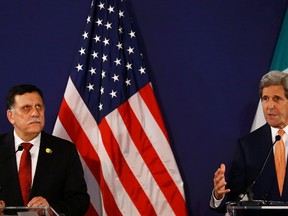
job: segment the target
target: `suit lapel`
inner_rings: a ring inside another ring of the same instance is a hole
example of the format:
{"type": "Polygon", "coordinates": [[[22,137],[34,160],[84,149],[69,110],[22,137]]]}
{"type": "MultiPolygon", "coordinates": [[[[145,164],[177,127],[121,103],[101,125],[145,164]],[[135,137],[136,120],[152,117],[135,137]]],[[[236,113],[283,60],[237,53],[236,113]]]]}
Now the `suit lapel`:
{"type": "MultiPolygon", "coordinates": [[[[272,139],[271,130],[270,126],[267,124],[261,128],[258,132],[257,136],[255,136],[255,138],[254,142],[258,142],[257,148],[258,148],[256,152],[260,152],[258,153],[262,155],[263,161],[261,159],[261,161],[259,169],[260,171],[262,167],[263,168],[263,173],[261,175],[258,180],[258,185],[262,185],[262,189],[259,190],[261,195],[258,199],[264,199],[279,200],[280,196],[278,186],[275,165],[274,160],[274,156],[272,139]],[[264,162],[267,157],[268,157],[267,163],[264,167],[264,169],[263,167],[264,163],[264,162]],[[271,149],[271,152],[269,156],[268,155],[268,154],[271,149]]],[[[257,154],[254,158],[258,158],[257,154]]],[[[258,187],[256,182],[255,187],[258,187]]]]}
{"type": "Polygon", "coordinates": [[[38,195],[38,191],[42,191],[41,187],[42,188],[46,186],[45,182],[48,174],[52,174],[50,170],[54,168],[52,167],[51,166],[51,154],[47,153],[46,150],[47,149],[51,148],[51,147],[48,140],[47,140],[45,134],[43,137],[44,132],[42,132],[41,137],[39,152],[37,164],[35,174],[32,188],[31,192],[31,196],[33,196],[38,195]]]}
{"type": "MultiPolygon", "coordinates": [[[[280,197],[280,193],[279,191],[277,177],[275,163],[274,152],[272,149],[272,153],[268,161],[267,168],[269,169],[267,169],[270,173],[267,174],[270,175],[271,183],[271,188],[270,193],[271,191],[271,198],[272,196],[275,200],[279,200],[286,201],[287,199],[287,194],[288,190],[287,179],[287,165],[286,167],[285,182],[284,180],[283,193],[282,198],[280,197]]],[[[269,128],[269,133],[268,132],[267,130],[266,134],[271,134],[270,135],[269,139],[268,137],[265,139],[270,140],[272,140],[271,130],[269,125],[267,124],[268,127],[266,128],[269,128]]],[[[270,176],[267,176],[267,180],[269,177],[270,176]]],[[[270,145],[271,147],[271,144],[270,145]]]]}

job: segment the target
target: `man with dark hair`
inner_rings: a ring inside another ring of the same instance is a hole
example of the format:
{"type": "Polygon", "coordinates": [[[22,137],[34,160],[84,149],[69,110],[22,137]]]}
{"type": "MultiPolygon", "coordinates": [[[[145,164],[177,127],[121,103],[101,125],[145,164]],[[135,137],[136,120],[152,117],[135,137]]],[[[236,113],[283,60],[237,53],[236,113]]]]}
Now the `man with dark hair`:
{"type": "Polygon", "coordinates": [[[42,206],[52,207],[56,212],[65,214],[65,216],[71,215],[76,216],[84,215],[89,206],[89,196],[87,193],[87,187],[84,178],[83,170],[78,153],[74,144],[70,142],[48,134],[43,131],[45,120],[44,114],[45,110],[43,95],[40,89],[33,85],[18,85],[10,89],[6,98],[7,118],[14,128],[13,132],[1,135],[0,140],[0,205],[9,206],[27,206],[31,207],[42,206]],[[22,170],[25,166],[23,160],[24,154],[29,156],[30,165],[29,178],[23,182],[22,176],[28,176],[22,170]],[[29,149],[26,148],[28,142],[29,149]]]}

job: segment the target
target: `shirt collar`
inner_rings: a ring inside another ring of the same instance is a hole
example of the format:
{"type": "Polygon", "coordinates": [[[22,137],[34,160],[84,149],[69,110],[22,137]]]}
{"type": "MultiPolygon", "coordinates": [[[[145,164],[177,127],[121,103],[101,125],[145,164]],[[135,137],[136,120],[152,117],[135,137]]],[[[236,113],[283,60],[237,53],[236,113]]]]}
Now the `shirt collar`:
{"type": "MultiPolygon", "coordinates": [[[[276,135],[278,135],[279,128],[270,127],[271,129],[272,139],[274,143],[275,140],[276,135]]],[[[284,137],[288,135],[288,124],[287,126],[282,129],[285,131],[285,133],[284,137]]]]}
{"type": "MultiPolygon", "coordinates": [[[[24,141],[16,134],[15,129],[13,133],[14,135],[15,149],[18,149],[18,146],[22,144],[23,143],[27,142],[28,141],[24,141]]],[[[29,143],[33,144],[34,147],[39,147],[40,145],[41,133],[39,133],[35,138],[29,141],[29,143]]]]}

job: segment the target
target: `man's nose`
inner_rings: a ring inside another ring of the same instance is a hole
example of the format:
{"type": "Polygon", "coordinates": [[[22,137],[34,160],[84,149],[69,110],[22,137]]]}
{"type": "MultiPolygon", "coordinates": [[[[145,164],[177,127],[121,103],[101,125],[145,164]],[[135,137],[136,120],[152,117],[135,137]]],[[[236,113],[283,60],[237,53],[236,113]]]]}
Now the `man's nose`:
{"type": "Polygon", "coordinates": [[[39,110],[35,107],[31,109],[33,110],[32,111],[31,116],[39,116],[39,110]]]}
{"type": "Polygon", "coordinates": [[[273,100],[269,100],[268,103],[268,107],[269,109],[273,109],[275,107],[274,102],[273,100]]]}

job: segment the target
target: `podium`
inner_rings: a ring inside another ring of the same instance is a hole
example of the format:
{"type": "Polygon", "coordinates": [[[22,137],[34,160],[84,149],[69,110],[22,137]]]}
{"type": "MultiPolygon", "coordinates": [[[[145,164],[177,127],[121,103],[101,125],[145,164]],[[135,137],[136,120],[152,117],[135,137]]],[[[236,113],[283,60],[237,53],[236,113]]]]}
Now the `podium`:
{"type": "Polygon", "coordinates": [[[22,207],[16,206],[13,206],[9,207],[0,207],[0,216],[59,216],[59,214],[51,207],[40,206],[38,207],[26,207],[20,206],[22,207]]]}
{"type": "Polygon", "coordinates": [[[288,203],[277,202],[267,201],[269,202],[260,201],[259,202],[251,203],[244,203],[246,202],[240,203],[228,203],[226,206],[228,215],[231,216],[287,216],[288,214],[288,203]]]}

